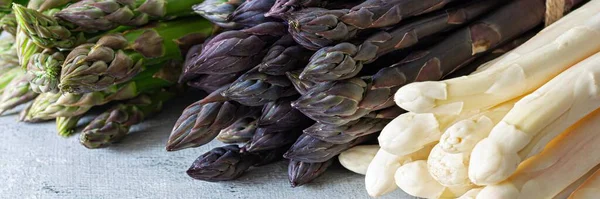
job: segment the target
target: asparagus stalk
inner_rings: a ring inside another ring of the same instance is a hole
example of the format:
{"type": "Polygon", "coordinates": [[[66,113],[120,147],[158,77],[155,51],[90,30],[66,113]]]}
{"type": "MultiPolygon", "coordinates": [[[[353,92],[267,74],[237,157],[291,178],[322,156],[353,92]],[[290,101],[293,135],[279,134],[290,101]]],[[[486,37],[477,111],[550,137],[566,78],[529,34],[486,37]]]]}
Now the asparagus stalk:
{"type": "Polygon", "coordinates": [[[528,158],[538,153],[545,147],[547,143],[570,126],[596,109],[600,107],[600,103],[597,99],[598,95],[595,90],[599,88],[595,82],[595,76],[600,73],[599,65],[600,59],[600,52],[573,66],[518,102],[515,106],[493,129],[488,137],[477,144],[473,151],[469,169],[469,176],[475,184],[495,184],[504,180],[514,173],[518,164],[528,158]],[[512,140],[510,143],[505,140],[512,140]],[[549,101],[553,104],[548,105],[549,101]]]}
{"type": "Polygon", "coordinates": [[[342,144],[347,143],[357,138],[379,132],[392,120],[387,119],[367,118],[361,118],[361,119],[353,121],[347,124],[340,126],[324,124],[320,123],[316,123],[303,131],[304,133],[322,141],[329,142],[327,143],[342,144]]]}
{"type": "Polygon", "coordinates": [[[265,15],[275,3],[275,0],[245,0],[231,15],[229,19],[235,26],[232,28],[236,28],[253,27],[263,23],[275,21],[274,19],[266,16],[265,15]]]}
{"type": "Polygon", "coordinates": [[[258,114],[251,115],[247,115],[243,117],[239,118],[232,124],[228,127],[222,129],[216,138],[218,140],[224,143],[230,144],[231,143],[242,143],[250,141],[254,135],[258,127],[258,120],[260,116],[260,112],[255,112],[258,114]]]}
{"type": "Polygon", "coordinates": [[[239,118],[243,117],[248,114],[254,114],[253,112],[258,111],[256,109],[238,104],[230,101],[224,102],[215,102],[204,104],[197,102],[189,106],[185,109],[175,125],[168,140],[166,148],[167,151],[172,151],[201,146],[211,141],[219,134],[220,130],[231,125],[239,118]]]}
{"type": "Polygon", "coordinates": [[[389,153],[401,156],[413,153],[432,143],[439,141],[440,138],[445,130],[458,120],[458,117],[451,115],[421,114],[417,114],[409,112],[401,115],[395,119],[391,121],[388,125],[384,127],[378,139],[382,150],[385,150],[389,153]]]}
{"type": "MultiPolygon", "coordinates": [[[[531,29],[540,23],[543,17],[544,4],[539,1],[516,0],[506,5],[489,15],[450,35],[447,39],[423,52],[415,52],[399,63],[379,70],[375,75],[364,78],[366,81],[355,78],[344,81],[322,84],[308,92],[295,102],[296,107],[308,116],[322,123],[346,123],[350,120],[345,118],[355,119],[373,111],[393,106],[393,93],[405,85],[412,82],[438,80],[460,68],[474,59],[502,43],[518,36],[531,29]],[[512,18],[518,15],[519,20],[512,24],[512,18]],[[345,88],[351,86],[352,90],[345,88]]],[[[448,107],[458,109],[448,109],[446,113],[460,112],[459,107],[448,107]]]]}
{"type": "Polygon", "coordinates": [[[247,0],[206,0],[201,3],[194,5],[192,8],[195,12],[213,23],[221,27],[226,28],[233,28],[238,25],[230,20],[233,13],[240,5],[247,0]]]}
{"type": "Polygon", "coordinates": [[[351,148],[341,153],[338,157],[338,159],[342,166],[351,171],[362,175],[366,175],[367,169],[379,149],[380,149],[378,145],[360,145],[351,148]]]}
{"type": "Polygon", "coordinates": [[[307,64],[310,57],[311,51],[307,50],[301,46],[296,43],[290,35],[286,35],[279,40],[273,44],[260,64],[257,66],[259,71],[271,75],[285,75],[285,73],[294,70],[304,67],[307,64]]]}
{"type": "Polygon", "coordinates": [[[169,60],[180,60],[182,55],[177,40],[192,35],[209,35],[212,28],[208,21],[191,18],[166,22],[161,22],[154,25],[122,33],[110,34],[102,37],[94,44],[86,44],[76,47],[65,59],[62,69],[59,87],[62,91],[74,93],[84,93],[104,90],[110,86],[128,81],[147,68],[144,66],[160,63],[169,60]]]}
{"type": "Polygon", "coordinates": [[[289,181],[292,187],[296,187],[301,186],[310,182],[322,175],[330,167],[333,162],[333,158],[324,162],[314,163],[309,163],[291,160],[288,167],[288,175],[289,181]]]}
{"type": "Polygon", "coordinates": [[[292,72],[287,72],[286,75],[296,90],[296,91],[302,95],[305,95],[311,89],[316,86],[317,83],[307,80],[300,79],[300,72],[302,71],[290,71],[292,72]]]}
{"type": "Polygon", "coordinates": [[[192,80],[186,83],[191,87],[203,90],[203,91],[211,93],[223,87],[232,83],[239,78],[242,74],[238,73],[232,73],[230,74],[222,74],[202,75],[193,80],[192,80]]]}
{"type": "Polygon", "coordinates": [[[229,145],[227,146],[215,148],[199,157],[194,162],[191,167],[187,170],[187,174],[194,179],[212,182],[232,180],[237,178],[258,161],[258,157],[252,154],[240,152],[240,148],[236,145],[229,145]]]}
{"type": "Polygon", "coordinates": [[[275,17],[282,18],[286,15],[293,11],[303,9],[301,8],[316,7],[323,7],[328,4],[332,0],[276,0],[274,5],[271,8],[265,15],[265,16],[270,17],[275,17]]]}
{"type": "Polygon", "coordinates": [[[173,73],[173,71],[180,71],[180,66],[177,61],[148,66],[148,69],[138,75],[129,82],[111,86],[106,90],[83,94],[65,93],[44,93],[34,100],[33,104],[27,115],[27,119],[36,121],[53,119],[57,117],[70,117],[83,114],[90,110],[92,107],[106,104],[113,101],[131,99],[145,92],[151,91],[173,85],[179,74],[173,73]],[[169,71],[170,73],[161,72],[165,70],[169,71]]]}
{"type": "Polygon", "coordinates": [[[62,65],[65,59],[65,53],[57,51],[47,49],[42,52],[34,54],[27,65],[27,78],[33,91],[37,93],[47,93],[45,92],[56,93],[60,91],[58,87],[61,69],[61,65],[62,65]]]}
{"type": "Polygon", "coordinates": [[[285,158],[304,162],[311,163],[323,162],[328,160],[339,154],[344,151],[352,147],[367,141],[374,137],[369,135],[360,137],[349,142],[342,144],[337,144],[325,142],[304,133],[292,146],[284,155],[285,158]]]}
{"type": "Polygon", "coordinates": [[[425,198],[455,198],[459,196],[468,190],[462,190],[457,193],[449,190],[434,179],[433,179],[427,169],[427,164],[426,160],[419,160],[407,163],[401,166],[396,170],[394,175],[395,181],[397,186],[405,192],[412,196],[416,197],[425,198]]]}
{"type": "Polygon", "coordinates": [[[23,75],[23,70],[20,68],[13,68],[11,69],[3,70],[1,75],[0,76],[0,94],[4,93],[5,90],[9,90],[12,88],[8,87],[14,79],[19,78],[23,75]]]}
{"type": "Polygon", "coordinates": [[[34,9],[30,9],[20,5],[15,5],[13,8],[18,25],[35,44],[44,48],[71,48],[80,44],[84,43],[86,39],[84,34],[81,32],[73,32],[67,27],[59,24],[58,20],[51,16],[56,12],[53,9],[46,13],[43,13],[34,9]]]}
{"type": "Polygon", "coordinates": [[[343,43],[330,47],[322,48],[313,55],[308,65],[302,73],[301,78],[316,81],[331,81],[345,79],[356,76],[362,69],[364,64],[371,63],[383,55],[396,50],[409,48],[419,43],[424,38],[438,33],[452,30],[470,22],[480,16],[496,8],[503,1],[497,0],[490,1],[478,1],[447,10],[438,14],[411,22],[390,30],[383,30],[371,36],[365,40],[359,45],[348,43],[343,43]]]}
{"type": "Polygon", "coordinates": [[[121,25],[128,26],[139,26],[147,24],[152,20],[171,19],[177,17],[190,15],[193,13],[192,6],[203,2],[202,0],[187,0],[183,1],[173,0],[163,0],[159,1],[149,0],[130,1],[110,0],[82,0],[82,1],[72,4],[67,7],[60,10],[55,16],[63,20],[76,25],[77,29],[88,32],[111,30],[121,25]]]}
{"type": "Polygon", "coordinates": [[[39,95],[32,91],[29,83],[24,73],[24,71],[20,71],[20,74],[16,76],[12,80],[6,87],[0,99],[0,115],[7,111],[8,111],[20,105],[24,104],[33,100],[39,95]]]}
{"type": "Polygon", "coordinates": [[[247,152],[244,148],[240,148],[236,145],[227,145],[229,146],[218,147],[200,156],[192,165],[188,170],[187,174],[194,179],[213,182],[232,180],[239,177],[252,166],[256,167],[268,164],[281,159],[282,148],[256,153],[247,152]]]}
{"type": "Polygon", "coordinates": [[[15,42],[17,53],[17,54],[19,61],[19,65],[23,67],[23,68],[27,68],[28,62],[29,64],[30,59],[34,54],[39,53],[43,51],[43,48],[42,48],[33,42],[22,29],[19,25],[17,28],[17,35],[15,36],[16,44],[15,42]]]}
{"type": "Polygon", "coordinates": [[[63,137],[68,137],[74,134],[78,123],[81,118],[81,116],[74,116],[72,117],[57,117],[56,120],[56,129],[59,135],[63,137]]]}
{"type": "Polygon", "coordinates": [[[126,103],[117,105],[96,117],[89,125],[85,127],[80,136],[80,143],[87,148],[92,149],[105,147],[121,140],[129,133],[131,126],[142,122],[150,116],[155,114],[162,109],[164,102],[174,97],[174,93],[164,90],[160,90],[153,93],[143,94],[135,98],[130,100],[126,103]]]}
{"type": "Polygon", "coordinates": [[[11,14],[13,13],[3,16],[0,20],[0,27],[2,30],[7,32],[14,36],[16,35],[17,31],[17,20],[15,14],[11,14]]]}
{"type": "Polygon", "coordinates": [[[228,74],[242,72],[247,70],[259,64],[263,58],[268,48],[282,36],[286,34],[285,29],[285,25],[277,22],[267,22],[251,28],[237,31],[229,31],[219,34],[204,44],[203,49],[195,51],[189,51],[192,55],[187,58],[184,70],[184,74],[179,82],[186,82],[199,76],[199,74],[228,74]]]}
{"type": "Polygon", "coordinates": [[[518,170],[511,177],[500,183],[485,187],[476,198],[551,198],[553,197],[595,167],[600,163],[600,158],[596,156],[589,156],[600,151],[600,137],[596,132],[600,124],[600,111],[595,111],[573,126],[556,138],[551,141],[542,152],[532,157],[519,166],[518,170]]]}
{"type": "Polygon", "coordinates": [[[258,71],[258,68],[254,68],[241,76],[226,89],[222,93],[223,96],[247,106],[261,106],[267,103],[275,101],[280,98],[296,95],[298,94],[287,77],[283,76],[277,76],[265,74],[258,71]]]}
{"type": "Polygon", "coordinates": [[[395,96],[396,103],[404,109],[415,112],[435,112],[451,106],[458,111],[465,111],[482,109],[493,106],[535,90],[560,72],[595,53],[600,51],[600,43],[589,42],[587,38],[592,38],[598,36],[598,31],[600,3],[592,1],[562,19],[546,29],[526,43],[513,51],[504,58],[488,67],[491,69],[462,78],[451,79],[440,82],[429,82],[412,84],[400,89],[395,96]]]}
{"type": "Polygon", "coordinates": [[[294,143],[302,133],[301,130],[310,125],[312,121],[298,111],[292,108],[290,104],[292,98],[283,98],[279,100],[267,104],[263,106],[262,115],[258,121],[258,128],[252,138],[246,146],[247,150],[252,152],[261,151],[277,148],[294,143]]]}
{"type": "Polygon", "coordinates": [[[596,170],[590,177],[569,196],[569,199],[591,199],[597,196],[598,192],[599,192],[600,182],[600,171],[596,170]]]}
{"type": "Polygon", "coordinates": [[[394,25],[407,18],[440,9],[453,0],[369,0],[350,9],[332,10],[317,8],[306,9],[291,13],[287,20],[290,24],[289,31],[297,42],[309,49],[316,50],[328,46],[333,43],[348,40],[356,36],[358,30],[362,29],[379,28],[394,25]]]}
{"type": "Polygon", "coordinates": [[[368,194],[373,197],[378,197],[391,192],[398,188],[394,180],[394,176],[390,173],[395,173],[397,169],[403,165],[414,161],[426,159],[434,144],[432,144],[412,154],[404,156],[399,156],[392,154],[380,149],[375,156],[369,165],[365,177],[365,184],[368,194]]]}

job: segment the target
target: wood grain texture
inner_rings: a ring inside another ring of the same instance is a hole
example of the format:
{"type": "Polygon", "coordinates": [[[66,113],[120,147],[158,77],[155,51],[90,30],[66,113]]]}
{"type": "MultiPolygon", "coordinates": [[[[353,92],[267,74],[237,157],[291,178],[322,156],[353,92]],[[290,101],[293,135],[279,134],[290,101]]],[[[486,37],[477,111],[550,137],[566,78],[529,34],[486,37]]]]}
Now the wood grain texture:
{"type": "MultiPolygon", "coordinates": [[[[193,180],[186,175],[185,171],[197,156],[221,143],[213,142],[203,147],[175,152],[165,152],[164,144],[173,125],[186,104],[191,104],[195,99],[178,99],[167,104],[162,115],[140,125],[135,126],[131,134],[121,142],[105,149],[89,150],[78,144],[78,136],[65,139],[56,135],[53,121],[34,125],[16,122],[16,115],[0,116],[0,184],[0,198],[71,198],[118,199],[141,198],[147,199],[162,198],[205,198],[209,199],[266,198],[282,199],[303,198],[369,198],[364,188],[364,177],[347,171],[338,165],[331,169],[323,176],[310,185],[298,188],[291,188],[287,181],[287,163],[282,162],[251,170],[235,182],[211,183],[193,180]]],[[[411,198],[399,190],[383,198],[411,198]]]]}

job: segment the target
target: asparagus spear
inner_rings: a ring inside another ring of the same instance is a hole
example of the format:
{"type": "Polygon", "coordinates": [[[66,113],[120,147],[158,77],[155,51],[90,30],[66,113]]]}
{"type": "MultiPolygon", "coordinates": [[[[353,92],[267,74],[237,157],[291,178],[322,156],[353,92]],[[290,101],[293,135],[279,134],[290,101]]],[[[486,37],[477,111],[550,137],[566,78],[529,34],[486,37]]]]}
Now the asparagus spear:
{"type": "MultiPolygon", "coordinates": [[[[308,92],[295,102],[295,106],[308,116],[322,123],[342,124],[367,114],[371,111],[386,108],[394,105],[393,93],[401,87],[412,82],[439,80],[484,53],[509,40],[518,36],[531,29],[540,23],[543,17],[544,4],[538,0],[532,1],[518,0],[506,5],[489,15],[454,33],[442,42],[423,52],[416,52],[397,64],[382,69],[374,75],[364,78],[367,82],[356,78],[337,82],[322,84],[308,92]],[[512,20],[515,16],[520,16],[518,21],[512,20]],[[352,90],[346,88],[351,86],[352,90]]],[[[456,111],[448,109],[447,113],[456,111]]]]}
{"type": "Polygon", "coordinates": [[[237,178],[240,176],[252,166],[256,167],[268,164],[281,159],[282,150],[281,148],[259,153],[255,153],[247,152],[244,147],[240,149],[237,145],[227,145],[229,146],[218,147],[200,156],[192,165],[188,170],[187,174],[194,179],[212,182],[232,180],[237,178]]]}
{"type": "Polygon", "coordinates": [[[288,167],[288,175],[289,181],[292,187],[298,187],[308,183],[312,181],[320,176],[325,173],[325,171],[333,164],[333,159],[330,159],[324,162],[314,163],[309,163],[291,160],[288,167]]]}
{"type": "Polygon", "coordinates": [[[251,28],[237,31],[229,31],[219,34],[204,44],[204,46],[201,51],[195,52],[189,51],[192,55],[187,58],[184,70],[184,74],[179,82],[185,82],[196,78],[201,74],[228,74],[246,71],[260,63],[270,45],[275,42],[282,36],[286,34],[285,29],[285,25],[277,22],[267,22],[251,28]]]}
{"type": "Polygon", "coordinates": [[[600,184],[600,170],[596,169],[594,173],[580,186],[569,196],[569,199],[591,199],[598,195],[600,184]]]}
{"type": "Polygon", "coordinates": [[[392,120],[387,119],[361,118],[361,119],[353,121],[347,124],[340,126],[324,124],[320,123],[316,123],[303,131],[306,134],[323,141],[336,144],[342,144],[347,143],[359,137],[379,132],[392,120]]]}
{"type": "Polygon", "coordinates": [[[23,70],[20,68],[8,68],[4,70],[2,70],[2,74],[0,76],[0,94],[4,93],[5,90],[9,90],[12,88],[8,87],[14,79],[22,77],[23,73],[23,70]]]}
{"type": "Polygon", "coordinates": [[[250,114],[243,117],[239,118],[232,124],[228,127],[222,129],[216,138],[218,140],[224,143],[243,143],[251,140],[258,126],[258,120],[260,116],[260,112],[256,112],[257,114],[252,115],[250,114]]]}
{"type": "Polygon", "coordinates": [[[17,28],[17,35],[15,36],[16,44],[15,42],[17,53],[17,54],[19,61],[19,65],[23,67],[23,68],[27,68],[27,64],[29,63],[31,56],[37,53],[43,52],[43,48],[42,48],[33,42],[22,29],[19,25],[17,28]]]}
{"type": "Polygon", "coordinates": [[[0,28],[4,31],[8,32],[12,35],[15,36],[17,31],[17,20],[15,14],[11,14],[13,13],[3,16],[0,20],[0,28]]]}
{"type": "Polygon", "coordinates": [[[131,26],[139,26],[147,24],[151,20],[171,19],[177,17],[190,15],[193,13],[192,6],[203,2],[202,0],[187,0],[183,1],[173,0],[162,0],[160,1],[150,0],[128,1],[114,0],[83,0],[60,10],[55,16],[61,19],[69,22],[77,26],[77,29],[88,32],[92,32],[113,29],[120,25],[131,26]]]}
{"type": "Polygon", "coordinates": [[[539,153],[553,138],[596,109],[600,108],[600,104],[596,90],[600,88],[595,82],[595,76],[599,74],[600,52],[573,66],[560,74],[532,93],[517,102],[514,107],[491,131],[490,135],[478,143],[473,150],[469,168],[469,176],[475,184],[495,184],[508,178],[515,172],[517,165],[530,157],[539,153]]]}
{"type": "Polygon", "coordinates": [[[600,157],[592,155],[600,151],[600,136],[596,133],[600,123],[600,111],[594,111],[557,137],[552,139],[543,151],[519,165],[518,170],[507,179],[497,184],[486,186],[479,194],[476,198],[490,198],[494,197],[511,198],[552,198],[575,181],[595,167],[600,163],[600,157]]]}
{"type": "Polygon", "coordinates": [[[303,8],[314,7],[323,7],[327,4],[328,4],[330,0],[276,0],[275,4],[273,5],[269,11],[265,15],[265,16],[270,17],[275,17],[282,18],[287,14],[293,11],[298,10],[303,8]]]}
{"type": "Polygon", "coordinates": [[[261,106],[267,103],[275,101],[280,98],[297,95],[296,91],[289,80],[284,76],[276,76],[258,72],[258,68],[254,68],[241,76],[226,89],[222,93],[223,96],[247,106],[261,106]]]}
{"type": "Polygon", "coordinates": [[[73,32],[67,27],[59,24],[58,20],[51,16],[56,12],[52,9],[47,13],[43,13],[34,9],[30,9],[20,5],[15,5],[13,8],[19,26],[36,45],[45,48],[52,48],[56,47],[61,48],[71,48],[80,44],[84,43],[86,39],[84,34],[81,32],[73,32]]]}
{"type": "Polygon", "coordinates": [[[194,179],[212,182],[232,180],[240,176],[248,169],[258,161],[259,157],[253,154],[240,152],[240,148],[236,145],[227,145],[229,146],[217,147],[202,155],[195,160],[191,167],[187,170],[187,174],[194,179]]]}
{"type": "Polygon", "coordinates": [[[344,151],[354,146],[362,143],[374,137],[369,135],[358,138],[346,143],[342,144],[337,144],[325,142],[304,133],[284,155],[285,158],[309,163],[323,162],[328,160],[339,154],[344,151]]]}
{"type": "Polygon", "coordinates": [[[455,0],[369,0],[350,9],[330,10],[316,8],[306,9],[291,13],[288,19],[290,25],[289,31],[297,42],[309,49],[316,50],[328,46],[333,43],[348,40],[355,37],[359,29],[379,28],[396,24],[402,20],[410,17],[441,9],[448,3],[455,0]]]}
{"type": "Polygon", "coordinates": [[[290,35],[286,35],[272,45],[261,63],[257,66],[259,71],[271,75],[285,75],[285,73],[306,66],[312,52],[304,48],[296,43],[290,35]]]}
{"type": "Polygon", "coordinates": [[[246,146],[247,150],[252,152],[269,150],[291,144],[301,135],[301,130],[309,126],[313,122],[297,110],[293,109],[290,104],[290,103],[293,98],[283,98],[276,101],[264,105],[261,116],[258,122],[258,128],[252,138],[246,146]]]}
{"type": "Polygon", "coordinates": [[[600,3],[592,1],[582,7],[546,29],[526,43],[514,50],[504,58],[489,66],[492,70],[488,70],[461,78],[450,79],[440,82],[418,83],[404,87],[398,91],[395,98],[398,105],[407,110],[415,112],[431,112],[443,109],[447,106],[460,107],[459,111],[466,111],[482,109],[493,106],[534,90],[562,71],[589,56],[599,51],[600,44],[589,42],[587,38],[592,38],[598,36],[598,27],[597,14],[600,9],[600,3]],[[428,94],[422,93],[426,89],[428,94]],[[564,45],[569,43],[568,48],[564,45]]]}
{"type": "Polygon", "coordinates": [[[351,148],[341,153],[338,157],[339,161],[343,167],[349,170],[358,174],[365,175],[369,165],[380,148],[378,145],[360,145],[351,148]]]}
{"type": "Polygon", "coordinates": [[[31,87],[34,92],[39,93],[44,93],[48,92],[55,93],[59,92],[58,86],[59,82],[61,67],[65,59],[64,53],[63,52],[47,49],[42,52],[34,54],[30,59],[30,61],[27,65],[27,77],[31,87]]]}
{"type": "Polygon", "coordinates": [[[275,0],[245,0],[232,14],[229,19],[233,23],[235,24],[234,28],[254,27],[255,26],[267,22],[275,21],[274,19],[266,16],[265,15],[275,3],[275,0]]]}
{"type": "Polygon", "coordinates": [[[230,101],[224,102],[215,102],[203,104],[201,102],[197,102],[189,106],[185,109],[175,125],[168,140],[166,148],[167,151],[174,151],[188,148],[201,146],[213,140],[223,128],[227,127],[234,123],[238,118],[243,117],[248,114],[253,114],[256,109],[238,104],[230,101]]]}
{"type": "Polygon", "coordinates": [[[213,92],[220,89],[221,88],[232,83],[239,78],[242,74],[238,73],[232,73],[230,74],[219,74],[205,75],[201,75],[195,79],[188,82],[186,83],[191,87],[203,90],[206,92],[213,92]]]}
{"type": "Polygon", "coordinates": [[[6,87],[0,99],[0,114],[1,114],[18,106],[24,104],[33,100],[37,97],[38,94],[32,91],[29,83],[26,76],[25,77],[24,71],[20,71],[21,74],[17,75],[12,80],[6,87]]]}
{"type": "Polygon", "coordinates": [[[161,72],[164,70],[171,72],[176,71],[180,71],[180,64],[175,61],[148,66],[148,69],[138,75],[133,79],[125,83],[111,86],[106,90],[83,94],[65,93],[44,93],[37,98],[33,103],[32,108],[28,111],[27,118],[36,121],[53,119],[57,117],[69,117],[83,114],[95,106],[103,105],[113,101],[131,99],[145,92],[167,87],[173,85],[179,74],[161,72]]]}
{"type": "Polygon", "coordinates": [[[150,116],[155,114],[162,109],[164,102],[174,97],[174,93],[164,90],[160,90],[147,94],[143,94],[135,98],[130,100],[126,103],[117,105],[106,112],[103,113],[97,117],[87,126],[83,130],[80,137],[80,143],[87,148],[92,149],[105,147],[113,143],[121,140],[128,134],[131,127],[132,126],[140,123],[150,116]]]}
{"type": "Polygon", "coordinates": [[[404,49],[415,45],[420,42],[424,38],[441,32],[450,31],[463,25],[467,24],[481,15],[491,11],[504,1],[498,0],[490,1],[478,1],[447,10],[435,15],[411,22],[390,30],[383,30],[369,37],[359,45],[355,45],[350,43],[343,43],[330,47],[322,48],[313,55],[310,62],[303,72],[300,78],[316,81],[331,81],[350,78],[355,76],[362,70],[363,65],[374,61],[381,56],[395,50],[404,49]]]}
{"type": "Polygon", "coordinates": [[[192,9],[198,14],[215,24],[221,27],[226,28],[233,28],[237,26],[237,25],[229,19],[233,13],[240,5],[247,0],[206,0],[199,4],[193,6],[192,9]]]}
{"type": "Polygon", "coordinates": [[[307,80],[300,79],[300,75],[301,71],[290,71],[292,72],[287,72],[286,75],[296,90],[296,91],[302,95],[304,95],[311,89],[316,86],[317,83],[307,80]]]}
{"type": "Polygon", "coordinates": [[[398,188],[394,181],[394,175],[390,175],[403,165],[412,162],[426,159],[434,144],[426,147],[414,153],[403,156],[398,156],[387,152],[381,149],[377,152],[375,156],[369,165],[365,177],[365,186],[369,195],[373,197],[378,197],[393,191],[398,188]]]}
{"type": "Polygon", "coordinates": [[[56,120],[56,128],[59,135],[63,137],[68,137],[72,135],[75,131],[75,129],[77,126],[77,124],[81,118],[81,114],[80,116],[66,117],[57,117],[56,120]]]}
{"type": "Polygon", "coordinates": [[[177,60],[182,59],[177,40],[190,35],[206,35],[210,34],[211,28],[209,21],[192,18],[158,23],[151,26],[129,31],[123,33],[111,34],[102,37],[94,44],[85,44],[77,47],[67,56],[62,68],[60,82],[59,86],[62,91],[74,93],[84,93],[103,90],[112,85],[118,84],[129,80],[140,72],[144,70],[146,65],[153,65],[168,60],[177,60]]]}

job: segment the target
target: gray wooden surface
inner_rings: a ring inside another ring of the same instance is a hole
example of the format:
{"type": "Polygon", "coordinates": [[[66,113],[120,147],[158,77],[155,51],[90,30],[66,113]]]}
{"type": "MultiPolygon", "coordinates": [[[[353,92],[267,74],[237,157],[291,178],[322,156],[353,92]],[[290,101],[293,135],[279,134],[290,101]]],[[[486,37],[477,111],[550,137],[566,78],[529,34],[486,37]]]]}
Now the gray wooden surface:
{"type": "MultiPolygon", "coordinates": [[[[89,150],[78,144],[78,136],[65,139],[56,135],[53,122],[32,125],[18,122],[15,114],[0,117],[0,198],[92,198],[96,199],[161,198],[271,198],[279,199],[298,198],[369,198],[364,189],[363,177],[345,170],[339,165],[331,169],[323,176],[310,185],[297,188],[290,188],[287,181],[287,164],[283,162],[253,169],[234,182],[212,183],[193,180],[186,175],[185,171],[197,156],[221,143],[215,142],[203,147],[175,152],[166,152],[163,147],[171,128],[184,107],[195,99],[178,99],[170,103],[162,114],[143,124],[136,126],[131,134],[125,140],[106,149],[89,150]]],[[[399,190],[383,198],[410,198],[399,190]]]]}

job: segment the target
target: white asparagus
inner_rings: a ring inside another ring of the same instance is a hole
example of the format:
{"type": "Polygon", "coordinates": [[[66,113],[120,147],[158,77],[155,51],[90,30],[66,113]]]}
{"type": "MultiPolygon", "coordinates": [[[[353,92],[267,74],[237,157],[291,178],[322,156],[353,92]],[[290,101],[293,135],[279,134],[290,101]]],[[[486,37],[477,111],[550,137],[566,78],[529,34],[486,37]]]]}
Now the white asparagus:
{"type": "Polygon", "coordinates": [[[570,184],[567,188],[563,189],[560,193],[553,197],[553,199],[566,199],[579,187],[589,178],[597,171],[600,169],[600,165],[597,165],[596,167],[592,169],[587,173],[574,182],[570,184]]]}
{"type": "Polygon", "coordinates": [[[401,156],[413,153],[421,149],[428,144],[439,141],[442,132],[456,120],[457,116],[453,115],[421,114],[417,114],[408,112],[399,116],[386,125],[378,138],[379,144],[383,150],[396,155],[401,156]]]}
{"type": "Polygon", "coordinates": [[[537,89],[549,80],[571,66],[588,57],[600,51],[600,20],[600,2],[592,1],[562,19],[504,57],[483,71],[467,76],[436,82],[420,82],[407,85],[399,89],[395,96],[395,100],[398,105],[406,110],[417,113],[460,112],[482,109],[494,106],[537,89]]]}
{"type": "Polygon", "coordinates": [[[365,184],[368,194],[373,197],[381,196],[391,192],[398,188],[394,181],[394,174],[398,168],[405,164],[418,160],[425,160],[436,143],[433,143],[418,151],[412,154],[404,156],[399,156],[389,153],[382,149],[379,150],[369,165],[365,178],[365,184]]]}
{"type": "Polygon", "coordinates": [[[469,176],[472,182],[481,185],[489,185],[498,183],[506,179],[514,173],[520,163],[527,158],[539,153],[551,140],[579,120],[600,107],[600,57],[600,52],[579,63],[559,75],[532,93],[526,96],[515,104],[514,108],[493,128],[489,136],[478,143],[472,153],[469,168],[469,176]]]}
{"type": "Polygon", "coordinates": [[[427,198],[441,198],[445,191],[446,191],[446,187],[440,184],[434,179],[431,176],[427,169],[427,164],[425,160],[421,160],[413,162],[404,165],[398,168],[394,175],[397,186],[401,189],[408,194],[416,197],[427,198]]]}
{"type": "Polygon", "coordinates": [[[600,195],[600,170],[596,170],[589,178],[569,196],[569,199],[597,199],[600,195]]]}
{"type": "Polygon", "coordinates": [[[461,196],[457,198],[459,199],[476,199],[477,195],[480,193],[483,188],[474,188],[476,189],[472,189],[468,191],[464,194],[461,196]]]}
{"type": "Polygon", "coordinates": [[[341,153],[338,157],[338,159],[342,166],[349,170],[359,174],[365,175],[368,167],[371,162],[380,148],[378,145],[360,145],[351,148],[341,153]]]}
{"type": "MultiPolygon", "coordinates": [[[[466,190],[477,187],[470,180],[468,174],[468,166],[472,150],[478,142],[488,136],[493,127],[510,111],[518,99],[515,99],[484,111],[469,118],[457,122],[447,129],[442,136],[437,146],[433,149],[428,158],[428,169],[434,179],[444,186],[451,188],[466,190]]],[[[461,195],[465,193],[455,193],[461,195]]]]}
{"type": "Polygon", "coordinates": [[[420,160],[412,162],[403,165],[396,170],[394,176],[397,186],[405,192],[412,196],[424,198],[456,198],[471,189],[469,188],[452,188],[446,187],[438,183],[428,172],[426,160],[420,160]]]}
{"type": "Polygon", "coordinates": [[[449,114],[439,114],[425,113],[421,114],[409,112],[399,116],[386,125],[378,138],[380,147],[390,153],[400,156],[410,154],[422,149],[425,146],[435,142],[438,142],[443,132],[457,121],[470,117],[479,113],[480,112],[466,112],[459,115],[449,114]]]}
{"type": "Polygon", "coordinates": [[[600,154],[600,134],[596,133],[600,126],[600,111],[599,109],[571,127],[559,136],[551,141],[541,153],[528,159],[520,165],[516,173],[506,180],[498,184],[486,186],[478,195],[477,199],[521,199],[544,198],[552,198],[600,163],[600,156],[590,154],[600,154]]]}

